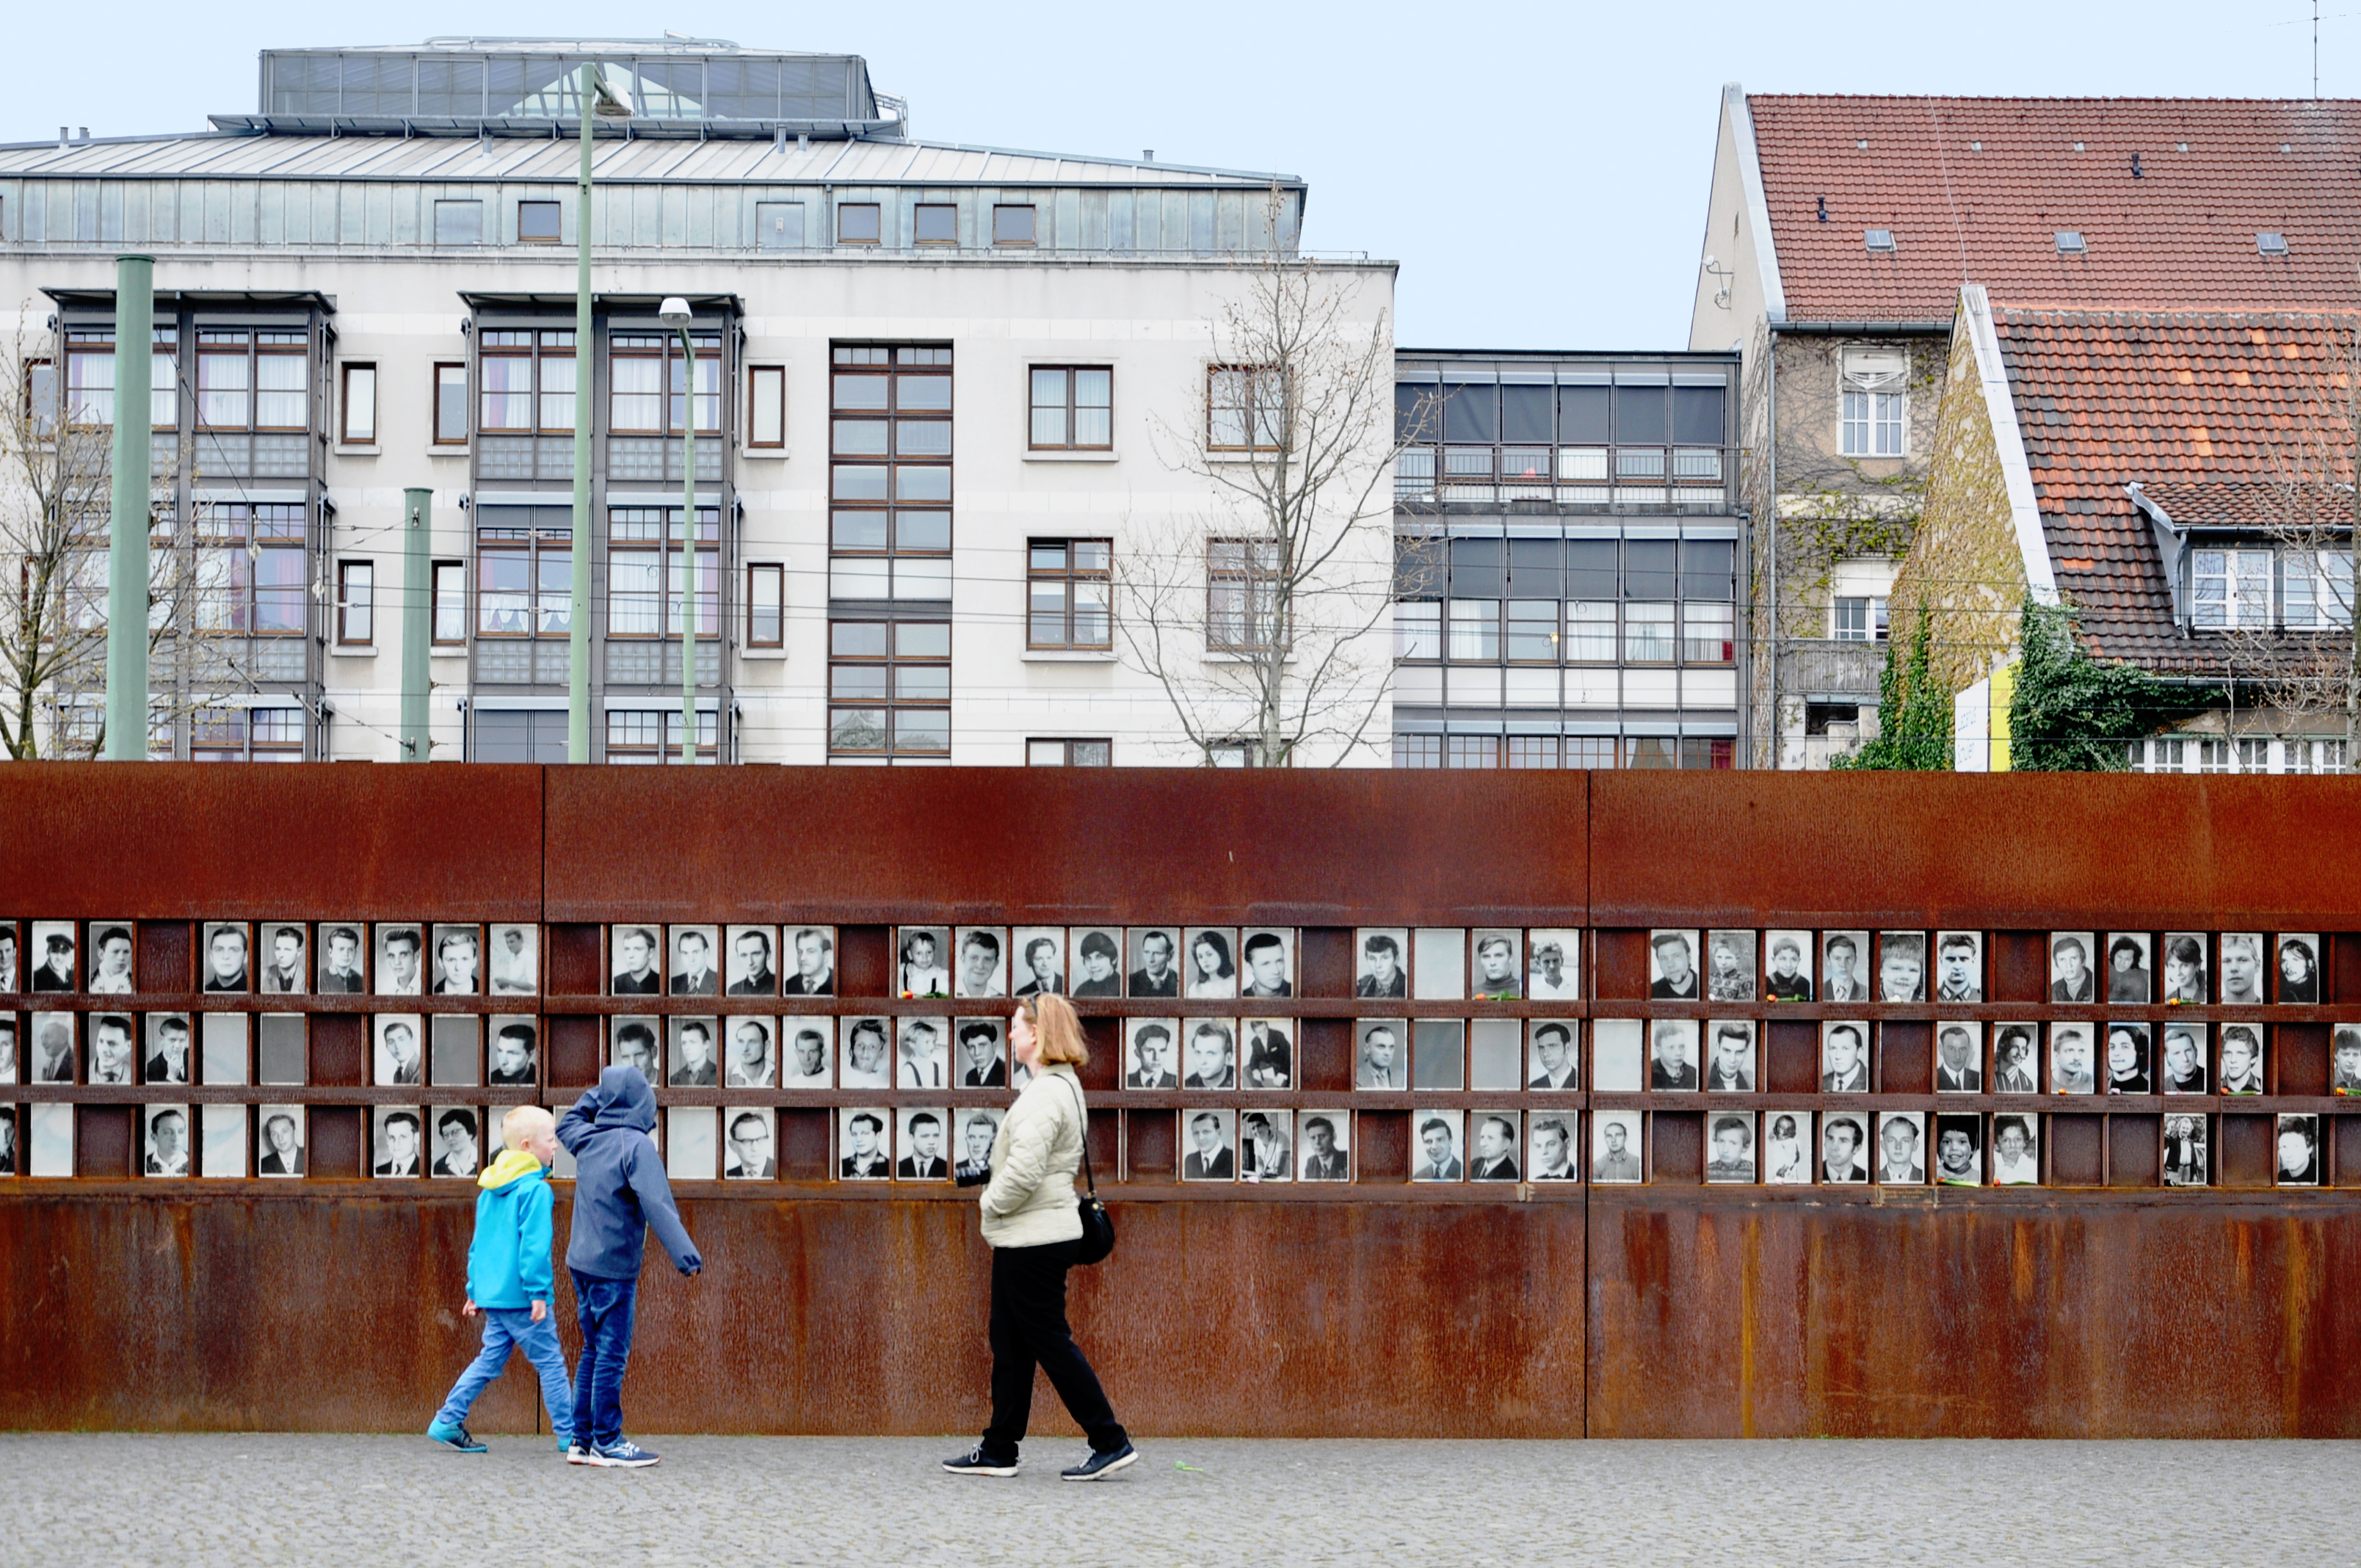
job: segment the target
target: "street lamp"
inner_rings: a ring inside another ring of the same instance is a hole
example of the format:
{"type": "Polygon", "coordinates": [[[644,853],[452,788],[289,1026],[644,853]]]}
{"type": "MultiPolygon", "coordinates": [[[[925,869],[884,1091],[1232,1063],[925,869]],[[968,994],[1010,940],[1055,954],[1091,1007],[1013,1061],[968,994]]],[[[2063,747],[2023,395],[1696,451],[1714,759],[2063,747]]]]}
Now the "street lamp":
{"type": "Polygon", "coordinates": [[[581,68],[579,102],[588,111],[580,115],[577,219],[577,295],[576,337],[574,493],[569,620],[568,762],[582,763],[590,761],[589,664],[590,661],[591,502],[590,496],[593,366],[591,269],[592,236],[592,126],[595,118],[630,119],[632,109],[606,84],[596,61],[585,61],[581,68]]]}
{"type": "Polygon", "coordinates": [[[695,352],[689,328],[694,316],[688,302],[679,296],[664,298],[657,313],[660,323],[675,330],[684,354],[684,444],[682,593],[682,764],[694,765],[697,741],[696,658],[697,630],[693,569],[697,537],[695,404],[696,399],[695,352]]]}

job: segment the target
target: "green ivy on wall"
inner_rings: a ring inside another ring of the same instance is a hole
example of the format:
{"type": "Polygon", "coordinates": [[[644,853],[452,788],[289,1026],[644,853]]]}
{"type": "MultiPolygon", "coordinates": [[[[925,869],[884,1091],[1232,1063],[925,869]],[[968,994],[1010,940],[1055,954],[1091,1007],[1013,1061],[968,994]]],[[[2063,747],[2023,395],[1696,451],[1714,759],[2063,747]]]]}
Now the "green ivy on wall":
{"type": "Polygon", "coordinates": [[[2170,685],[2132,664],[2093,658],[2079,633],[2079,617],[2070,603],[2043,606],[2027,598],[2022,608],[2019,633],[2022,652],[2010,707],[2010,766],[2016,771],[2121,771],[2128,765],[2124,740],[2145,735],[2172,718],[2211,706],[2222,693],[2170,685]]]}
{"type": "Polygon", "coordinates": [[[1847,754],[1831,759],[1831,768],[1864,771],[1950,771],[1953,765],[1953,709],[1951,695],[1932,669],[1933,628],[1931,616],[1922,608],[1913,624],[1906,658],[1897,655],[1898,641],[1889,641],[1880,678],[1880,734],[1847,754]]]}

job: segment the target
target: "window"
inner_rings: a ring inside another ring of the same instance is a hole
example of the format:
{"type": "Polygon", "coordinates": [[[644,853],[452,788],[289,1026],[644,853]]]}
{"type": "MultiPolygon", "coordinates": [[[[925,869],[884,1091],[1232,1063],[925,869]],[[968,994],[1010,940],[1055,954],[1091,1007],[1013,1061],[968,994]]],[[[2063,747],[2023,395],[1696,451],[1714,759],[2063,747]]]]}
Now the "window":
{"type": "Polygon", "coordinates": [[[830,598],[840,600],[948,601],[951,581],[952,409],[951,351],[949,346],[839,345],[831,350],[830,598]]]}
{"type": "Polygon", "coordinates": [[[1564,766],[1568,769],[1595,770],[1613,769],[1618,763],[1619,744],[1616,738],[1609,736],[1567,736],[1564,741],[1564,766]]]}
{"type": "Polygon", "coordinates": [[[1277,597],[1282,573],[1279,543],[1268,540],[1217,539],[1208,541],[1208,643],[1213,651],[1248,652],[1286,647],[1290,641],[1288,629],[1279,623],[1277,597]]]}
{"type": "Polygon", "coordinates": [[[468,429],[468,400],[466,365],[456,363],[439,363],[434,366],[434,444],[439,445],[466,445],[468,429]]]}
{"type": "Polygon", "coordinates": [[[1042,649],[1103,649],[1111,646],[1110,600],[1111,542],[1106,540],[1032,540],[1028,551],[1028,647],[1042,649]]]}
{"type": "Polygon", "coordinates": [[[1731,604],[1687,600],[1681,606],[1683,634],[1683,660],[1689,663],[1734,662],[1734,608],[1731,604]]]}
{"type": "Polygon", "coordinates": [[[880,243],[882,209],[879,203],[847,203],[838,205],[839,222],[838,243],[844,245],[876,245],[880,243]]]}
{"type": "Polygon", "coordinates": [[[1496,769],[1499,767],[1499,737],[1488,735],[1450,735],[1445,738],[1445,766],[1455,769],[1496,769]]]}
{"type": "Polygon", "coordinates": [[[2291,630],[2350,627],[2353,617],[2353,586],[2351,555],[2345,551],[2290,551],[2282,557],[2283,624],[2291,630]]]}
{"type": "MultiPolygon", "coordinates": [[[[70,425],[112,427],[115,418],[115,338],[112,329],[71,329],[67,334],[66,420],[70,425]]],[[[159,327],[154,333],[151,366],[151,427],[162,430],[176,428],[178,417],[177,333],[170,327],[159,327]]],[[[54,369],[44,361],[34,361],[27,368],[28,392],[38,392],[43,403],[55,393],[54,369]]]]}
{"type": "Polygon", "coordinates": [[[1568,642],[1566,654],[1571,661],[1586,663],[1613,663],[1616,657],[1617,635],[1617,605],[1612,601],[1576,601],[1566,605],[1568,642]]]}
{"type": "Polygon", "coordinates": [[[1036,244],[1036,225],[1037,208],[1030,204],[996,204],[993,210],[993,244],[1002,246],[1031,246],[1036,244]]]}
{"type": "Polygon", "coordinates": [[[200,632],[293,637],[305,631],[306,578],[304,543],[306,508],[301,504],[213,503],[196,510],[195,621],[200,632]]]}
{"type": "Polygon", "coordinates": [[[577,365],[574,331],[490,329],[479,332],[479,430],[486,434],[572,433],[576,419],[575,398],[577,365]]]}
{"type": "Polygon", "coordinates": [[[950,751],[950,626],[946,621],[840,620],[830,623],[829,751],[840,756],[947,756],[950,751]]]}
{"type": "Polygon", "coordinates": [[[1112,370],[1107,367],[1035,367],[1030,374],[1030,444],[1036,450],[1053,449],[1104,450],[1111,448],[1111,401],[1112,370]]]}
{"type": "Polygon", "coordinates": [[[1673,769],[1678,765],[1677,742],[1673,737],[1636,736],[1623,739],[1622,766],[1634,769],[1673,769]]]}
{"type": "Polygon", "coordinates": [[[342,383],[340,440],[352,444],[373,444],[377,437],[377,367],[372,363],[346,362],[342,368],[342,383]]]}
{"type": "Polygon", "coordinates": [[[1841,452],[1848,456],[1900,456],[1905,455],[1905,398],[1908,371],[1907,355],[1900,349],[1844,349],[1841,360],[1841,452]]]}
{"type": "Polygon", "coordinates": [[[1284,376],[1276,369],[1217,366],[1209,371],[1208,444],[1213,450],[1277,450],[1285,427],[1284,376]]]}
{"type": "Polygon", "coordinates": [[[467,627],[464,562],[440,561],[432,564],[431,641],[437,645],[461,645],[466,641],[467,627]]]}
{"type": "MultiPolygon", "coordinates": [[[[608,634],[610,638],[652,638],[679,635],[684,622],[681,577],[685,547],[681,510],[676,507],[613,507],[609,514],[608,634]]],[[[697,632],[701,638],[719,635],[719,522],[718,508],[697,508],[697,632]]]]}
{"type": "Polygon", "coordinates": [[[755,209],[758,248],[764,250],[790,250],[804,248],[804,205],[800,203],[757,203],[755,209]]]}
{"type": "Polygon", "coordinates": [[[1729,738],[1684,737],[1681,741],[1681,768],[1686,769],[1727,770],[1734,768],[1734,740],[1729,738]]]}
{"type": "Polygon", "coordinates": [[[1559,741],[1556,736],[1511,736],[1507,738],[1507,766],[1511,769],[1556,769],[1559,765],[1559,741]]]}
{"type": "Polygon", "coordinates": [[[956,245],[958,237],[958,208],[951,203],[917,203],[914,210],[914,240],[918,245],[956,245]]]}
{"type": "Polygon", "coordinates": [[[2199,550],[2192,552],[2193,625],[2199,629],[2265,628],[2271,623],[2272,554],[2268,550],[2199,550]]]}
{"type": "MultiPolygon", "coordinates": [[[[676,333],[618,333],[610,338],[610,430],[616,433],[676,435],[685,429],[686,370],[676,333]]],[[[697,378],[697,431],[701,434],[716,434],[720,430],[721,342],[718,333],[692,333],[697,378]]]]}
{"type": "Polygon", "coordinates": [[[1442,764],[1442,736],[1429,734],[1398,735],[1393,738],[1393,766],[1399,768],[1439,768],[1442,764]]]}
{"type": "Polygon", "coordinates": [[[1888,600],[1881,597],[1839,597],[1833,599],[1832,635],[1834,640],[1850,641],[1883,641],[1888,639],[1888,600]]]}
{"type": "Polygon", "coordinates": [[[1458,662],[1497,662],[1500,655],[1500,601],[1493,599],[1454,599],[1447,602],[1449,659],[1458,662]]]}
{"type": "Polygon", "coordinates": [[[750,448],[780,450],[785,447],[785,372],[784,366],[749,367],[747,442],[750,448]]]}
{"type": "Polygon", "coordinates": [[[197,424],[214,430],[303,430],[308,426],[309,360],[308,333],[299,331],[202,328],[197,332],[197,424]]]}
{"type": "Polygon", "coordinates": [[[1403,660],[1433,660],[1441,658],[1441,604],[1433,601],[1399,602],[1395,608],[1395,656],[1403,660]]]}
{"type": "Polygon", "coordinates": [[[368,644],[373,642],[374,620],[374,563],[368,561],[341,561],[337,566],[337,641],[346,644],[368,644]]]}
{"type": "Polygon", "coordinates": [[[784,647],[784,566],[778,564],[756,564],[749,565],[746,596],[747,616],[746,642],[749,648],[775,649],[784,647]]]}
{"type": "Polygon", "coordinates": [[[25,361],[23,414],[33,439],[46,441],[52,438],[56,426],[56,411],[59,389],[55,363],[49,358],[31,358],[25,361]]]}
{"type": "Polygon", "coordinates": [[[1508,605],[1507,654],[1510,662],[1555,663],[1559,660],[1559,601],[1554,599],[1511,599],[1508,605]]]}
{"type": "Polygon", "coordinates": [[[478,541],[476,634],[485,638],[566,637],[570,630],[573,521],[568,508],[479,504],[474,513],[478,541]]]}
{"type": "Polygon", "coordinates": [[[519,201],[517,232],[519,242],[529,244],[555,244],[560,242],[562,234],[562,204],[553,201],[519,201]]]}
{"type": "MultiPolygon", "coordinates": [[[[620,764],[678,764],[681,760],[683,730],[681,713],[675,708],[642,711],[611,710],[607,715],[606,761],[620,764]]],[[[717,713],[698,711],[696,763],[706,766],[719,762],[717,741],[717,713]]]]}
{"type": "Polygon", "coordinates": [[[476,200],[438,200],[434,203],[434,236],[436,246],[469,246],[481,244],[483,239],[483,203],[476,200]]]}
{"type": "Polygon", "coordinates": [[[1027,760],[1029,766],[1106,767],[1112,765],[1112,741],[1107,739],[1074,740],[1027,740],[1027,760]]]}
{"type": "Polygon", "coordinates": [[[1672,603],[1633,602],[1624,607],[1624,656],[1627,663],[1672,663],[1675,654],[1674,635],[1675,607],[1672,603]]]}
{"type": "Polygon", "coordinates": [[[300,708],[253,708],[203,707],[192,714],[192,761],[203,762],[300,762],[303,760],[303,711],[300,708]]]}

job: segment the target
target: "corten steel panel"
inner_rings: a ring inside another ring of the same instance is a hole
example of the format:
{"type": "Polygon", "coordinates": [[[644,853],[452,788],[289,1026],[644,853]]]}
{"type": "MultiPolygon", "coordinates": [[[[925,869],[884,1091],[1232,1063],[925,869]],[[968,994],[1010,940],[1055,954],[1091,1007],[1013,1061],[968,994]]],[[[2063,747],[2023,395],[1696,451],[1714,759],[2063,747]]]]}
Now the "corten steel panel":
{"type": "Polygon", "coordinates": [[[8,853],[0,856],[0,909],[27,918],[345,919],[415,918],[429,912],[459,918],[538,920],[541,903],[543,769],[527,766],[453,764],[404,767],[335,764],[277,768],[184,764],[45,763],[0,769],[0,820],[12,824],[8,853]]]}
{"type": "Polygon", "coordinates": [[[548,911],[550,919],[898,921],[921,909],[935,922],[1001,922],[1018,910],[1042,922],[1148,924],[1175,915],[1209,923],[1323,925],[1586,925],[1587,773],[1533,770],[1495,773],[1354,771],[746,768],[672,773],[661,769],[549,768],[548,911]]]}
{"type": "Polygon", "coordinates": [[[2023,1201],[1936,1202],[1931,1191],[1896,1201],[1682,1196],[1622,1190],[1590,1203],[1590,1436],[2361,1437],[2361,1367],[2347,1352],[2361,1326],[2361,1225],[2348,1198],[2297,1201],[2192,1194],[2038,1195],[2023,1201]]]}
{"type": "Polygon", "coordinates": [[[2349,777],[1610,772],[1592,775],[1592,924],[1603,927],[1731,925],[2050,929],[2315,929],[2323,911],[2351,911],[2361,879],[2361,780],[2349,777]]]}

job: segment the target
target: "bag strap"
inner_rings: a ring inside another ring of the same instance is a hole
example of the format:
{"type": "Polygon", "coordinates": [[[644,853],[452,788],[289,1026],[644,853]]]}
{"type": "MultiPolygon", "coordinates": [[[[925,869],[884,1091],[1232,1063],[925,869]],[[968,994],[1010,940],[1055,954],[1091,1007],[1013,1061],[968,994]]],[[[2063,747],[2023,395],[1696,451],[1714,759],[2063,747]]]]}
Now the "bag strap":
{"type": "Polygon", "coordinates": [[[1085,1175],[1087,1189],[1092,1198],[1095,1200],[1094,1178],[1092,1173],[1088,1145],[1087,1112],[1078,1090],[1069,1081],[1068,1086],[1077,1102],[1077,1108],[1082,1119],[1081,1135],[1082,1169],[1085,1175]]]}

